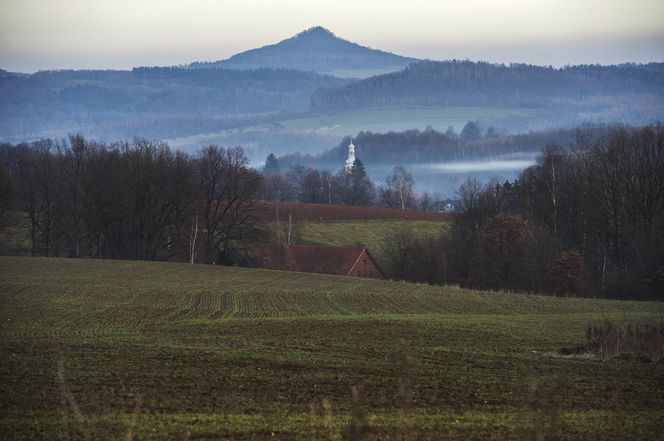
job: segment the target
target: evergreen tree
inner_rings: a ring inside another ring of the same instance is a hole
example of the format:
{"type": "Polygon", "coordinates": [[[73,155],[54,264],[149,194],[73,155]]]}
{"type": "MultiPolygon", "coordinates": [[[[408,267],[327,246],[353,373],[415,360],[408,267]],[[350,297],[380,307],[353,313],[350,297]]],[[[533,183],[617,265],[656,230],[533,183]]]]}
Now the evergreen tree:
{"type": "Polygon", "coordinates": [[[469,121],[463,128],[460,136],[463,140],[468,141],[473,141],[482,138],[481,132],[477,124],[473,121],[469,121]]]}
{"type": "Polygon", "coordinates": [[[263,168],[264,173],[269,174],[276,174],[280,172],[280,170],[277,159],[273,153],[270,153],[266,159],[264,169],[263,168]]]}
{"type": "Polygon", "coordinates": [[[373,184],[367,175],[363,163],[357,158],[350,172],[346,172],[345,170],[341,170],[337,176],[339,196],[340,201],[347,205],[361,205],[368,206],[373,204],[375,193],[375,189],[373,184]]]}

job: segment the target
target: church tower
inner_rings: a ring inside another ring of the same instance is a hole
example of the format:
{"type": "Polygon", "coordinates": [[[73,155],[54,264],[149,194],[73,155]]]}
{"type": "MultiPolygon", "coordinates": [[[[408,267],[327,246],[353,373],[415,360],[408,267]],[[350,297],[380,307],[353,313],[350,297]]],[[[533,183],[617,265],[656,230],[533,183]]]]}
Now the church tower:
{"type": "Polygon", "coordinates": [[[354,165],[355,159],[355,146],[353,145],[352,138],[351,141],[348,147],[348,159],[346,160],[345,169],[346,173],[351,173],[354,165]]]}

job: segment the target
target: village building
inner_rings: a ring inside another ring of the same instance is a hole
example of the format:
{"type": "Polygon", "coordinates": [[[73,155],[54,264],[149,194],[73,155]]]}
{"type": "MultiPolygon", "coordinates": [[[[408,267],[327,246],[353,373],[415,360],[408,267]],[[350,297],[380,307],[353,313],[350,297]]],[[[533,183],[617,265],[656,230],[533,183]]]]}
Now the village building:
{"type": "Polygon", "coordinates": [[[348,157],[345,164],[345,172],[347,173],[351,173],[356,159],[355,154],[355,147],[351,138],[351,141],[348,147],[348,157]]]}
{"type": "Polygon", "coordinates": [[[290,271],[318,273],[357,277],[373,278],[382,279],[386,277],[367,248],[363,246],[324,246],[302,245],[268,245],[257,254],[258,265],[263,268],[290,271]]]}

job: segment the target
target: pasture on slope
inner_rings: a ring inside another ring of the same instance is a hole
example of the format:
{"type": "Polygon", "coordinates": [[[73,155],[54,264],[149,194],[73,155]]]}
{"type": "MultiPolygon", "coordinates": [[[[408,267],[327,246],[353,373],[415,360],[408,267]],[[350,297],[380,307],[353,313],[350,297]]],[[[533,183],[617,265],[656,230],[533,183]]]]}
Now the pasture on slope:
{"type": "Polygon", "coordinates": [[[370,251],[381,267],[386,270],[389,262],[384,250],[386,241],[390,240],[404,228],[421,237],[428,236],[432,238],[437,238],[448,231],[450,224],[446,221],[428,221],[412,220],[408,221],[398,220],[368,220],[366,221],[314,222],[306,222],[299,225],[299,242],[304,244],[317,245],[352,245],[360,243],[368,247],[370,251]]]}
{"type": "Polygon", "coordinates": [[[399,439],[533,439],[544,433],[551,437],[589,439],[654,439],[661,434],[664,408],[662,364],[559,356],[559,349],[582,342],[585,326],[609,318],[618,322],[662,320],[664,304],[467,291],[463,289],[323,275],[170,263],[0,257],[0,396],[0,431],[11,439],[399,439]]]}

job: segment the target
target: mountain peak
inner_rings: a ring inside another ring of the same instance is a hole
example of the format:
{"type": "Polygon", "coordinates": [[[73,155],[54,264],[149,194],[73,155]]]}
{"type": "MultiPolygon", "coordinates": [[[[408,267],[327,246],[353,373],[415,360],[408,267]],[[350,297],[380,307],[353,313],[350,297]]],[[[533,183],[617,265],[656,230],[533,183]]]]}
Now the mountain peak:
{"type": "Polygon", "coordinates": [[[365,47],[337,36],[329,30],[321,26],[314,26],[279,42],[236,54],[227,59],[211,63],[192,63],[190,67],[197,68],[255,69],[263,67],[312,71],[324,74],[330,74],[343,77],[363,78],[381,73],[385,73],[403,69],[415,59],[365,47]]]}
{"type": "Polygon", "coordinates": [[[333,38],[337,38],[335,34],[329,30],[321,26],[315,26],[296,34],[294,38],[317,37],[333,38]]]}

